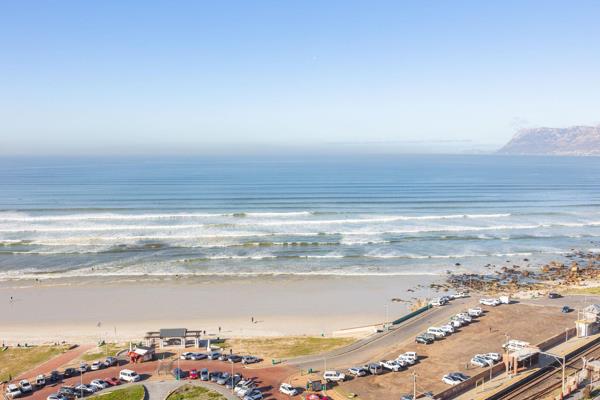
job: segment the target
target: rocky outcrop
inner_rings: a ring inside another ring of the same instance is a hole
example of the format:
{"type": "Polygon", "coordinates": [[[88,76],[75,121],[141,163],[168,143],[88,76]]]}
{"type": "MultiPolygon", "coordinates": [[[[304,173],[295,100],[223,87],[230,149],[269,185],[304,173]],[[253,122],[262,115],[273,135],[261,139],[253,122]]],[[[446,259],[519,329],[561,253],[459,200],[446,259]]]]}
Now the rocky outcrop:
{"type": "Polygon", "coordinates": [[[498,151],[498,153],[505,154],[559,155],[580,156],[596,156],[600,155],[600,126],[576,126],[567,128],[537,128],[520,130],[507,144],[498,151]]]}

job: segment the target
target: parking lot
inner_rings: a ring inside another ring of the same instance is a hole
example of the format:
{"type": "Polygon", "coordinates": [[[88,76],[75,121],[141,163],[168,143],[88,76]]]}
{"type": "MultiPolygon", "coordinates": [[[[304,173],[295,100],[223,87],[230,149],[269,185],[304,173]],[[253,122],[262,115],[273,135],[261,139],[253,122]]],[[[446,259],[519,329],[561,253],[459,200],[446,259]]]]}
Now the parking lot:
{"type": "Polygon", "coordinates": [[[401,394],[413,392],[413,371],[416,375],[417,391],[422,393],[430,391],[435,393],[449,387],[441,381],[442,376],[450,372],[462,372],[470,376],[482,370],[468,364],[474,353],[501,352],[501,346],[508,338],[527,341],[534,344],[574,326],[576,313],[562,314],[559,307],[518,304],[512,304],[495,307],[483,307],[486,313],[471,324],[461,327],[457,332],[430,345],[415,344],[413,339],[394,346],[381,356],[382,359],[395,359],[399,354],[409,351],[417,351],[420,359],[418,363],[400,372],[386,372],[381,375],[356,378],[342,384],[340,388],[345,392],[356,393],[363,399],[399,398],[401,394]]]}

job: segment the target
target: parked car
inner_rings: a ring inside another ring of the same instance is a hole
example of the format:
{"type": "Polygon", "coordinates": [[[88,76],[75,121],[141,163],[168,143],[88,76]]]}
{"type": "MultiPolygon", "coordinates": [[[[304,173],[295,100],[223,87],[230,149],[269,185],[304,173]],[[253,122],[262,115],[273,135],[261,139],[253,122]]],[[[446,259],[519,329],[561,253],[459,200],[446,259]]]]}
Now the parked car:
{"type": "Polygon", "coordinates": [[[549,294],[548,292],[548,298],[551,299],[555,299],[563,297],[558,293],[554,292],[550,292],[549,294]]]}
{"type": "Polygon", "coordinates": [[[357,367],[352,367],[348,369],[348,372],[352,375],[359,377],[365,376],[368,374],[368,370],[364,367],[359,367],[361,366],[357,367]]]}
{"type": "Polygon", "coordinates": [[[494,307],[502,303],[500,301],[499,299],[491,298],[484,298],[479,300],[480,304],[494,307]]]}
{"type": "Polygon", "coordinates": [[[452,386],[460,384],[462,381],[456,377],[449,374],[447,374],[442,377],[442,382],[452,386]]]}
{"type": "Polygon", "coordinates": [[[110,356],[108,357],[107,357],[104,363],[105,367],[109,367],[113,366],[118,365],[118,359],[115,357],[110,356]]]}
{"type": "Polygon", "coordinates": [[[90,385],[96,387],[98,391],[109,387],[110,385],[109,383],[103,380],[99,379],[95,379],[90,382],[90,385]]]}
{"type": "Polygon", "coordinates": [[[220,376],[216,381],[216,383],[220,385],[224,385],[229,378],[230,377],[230,373],[226,372],[223,372],[220,376]]]}
{"type": "Polygon", "coordinates": [[[12,399],[16,398],[21,397],[22,393],[19,387],[15,384],[9,384],[6,388],[5,392],[5,396],[8,398],[12,399]]]}
{"type": "Polygon", "coordinates": [[[92,363],[90,367],[91,370],[93,371],[98,370],[104,367],[104,364],[102,362],[98,361],[92,363]]]}
{"type": "Polygon", "coordinates": [[[448,299],[444,298],[438,298],[431,300],[429,304],[432,306],[442,306],[448,303],[448,299]]]}
{"type": "Polygon", "coordinates": [[[279,392],[286,395],[290,396],[294,396],[298,394],[299,394],[299,390],[291,385],[287,383],[282,383],[279,388],[279,392]]]}
{"type": "Polygon", "coordinates": [[[37,376],[35,381],[34,384],[35,388],[39,389],[45,386],[46,382],[46,379],[44,375],[42,374],[41,374],[37,376]]]}
{"type": "Polygon", "coordinates": [[[221,354],[218,358],[219,361],[226,361],[228,359],[229,355],[222,353],[224,354],[221,354]]]}
{"type": "Polygon", "coordinates": [[[493,353],[487,353],[483,355],[487,357],[485,358],[489,358],[491,359],[495,362],[498,362],[502,360],[502,356],[501,354],[492,352],[493,353]]]}
{"type": "Polygon", "coordinates": [[[566,305],[564,307],[563,305],[561,312],[563,313],[567,313],[571,312],[571,310],[570,306],[566,305]]]}
{"type": "Polygon", "coordinates": [[[210,373],[210,381],[216,383],[218,379],[220,379],[222,373],[218,371],[215,371],[210,373]]]}
{"type": "Polygon", "coordinates": [[[260,358],[253,356],[247,355],[249,356],[246,356],[242,357],[242,364],[250,364],[257,363],[261,361],[260,358]]]}
{"type": "Polygon", "coordinates": [[[52,383],[57,382],[61,379],[61,375],[58,371],[54,370],[55,371],[51,371],[49,379],[52,383]]]}
{"type": "Polygon", "coordinates": [[[77,370],[80,374],[87,372],[89,368],[88,364],[83,362],[81,362],[77,370]]]}
{"type": "Polygon", "coordinates": [[[493,365],[493,361],[485,358],[480,355],[475,355],[470,361],[471,364],[480,367],[484,368],[493,365]]]}
{"type": "Polygon", "coordinates": [[[467,312],[469,316],[474,317],[478,317],[482,315],[483,313],[483,311],[481,307],[476,307],[472,308],[469,308],[467,312]]]}
{"type": "Polygon", "coordinates": [[[471,323],[473,319],[472,318],[471,316],[466,313],[460,313],[455,316],[466,323],[471,323]]]}
{"type": "Polygon", "coordinates": [[[238,355],[231,355],[227,357],[227,361],[233,363],[237,363],[242,361],[242,357],[238,355]]]}
{"type": "Polygon", "coordinates": [[[22,393],[24,394],[33,392],[33,388],[29,381],[25,379],[19,382],[19,387],[22,393]]]}
{"type": "Polygon", "coordinates": [[[243,400],[262,400],[263,398],[262,392],[260,390],[256,389],[255,388],[252,392],[243,397],[243,400]]]}
{"type": "Polygon", "coordinates": [[[207,368],[203,368],[200,372],[200,373],[199,377],[201,381],[209,381],[210,379],[210,374],[208,369],[207,368]]]}
{"type": "Polygon", "coordinates": [[[469,297],[469,294],[465,292],[458,292],[452,296],[456,299],[461,298],[465,298],[469,297]]]}
{"type": "Polygon", "coordinates": [[[368,365],[368,367],[369,373],[372,375],[378,375],[382,373],[383,371],[383,366],[378,363],[372,363],[368,365]]]}
{"type": "Polygon", "coordinates": [[[398,356],[396,360],[399,361],[401,361],[408,365],[412,365],[416,363],[416,360],[412,357],[405,354],[402,354],[398,356]]]}
{"type": "Polygon", "coordinates": [[[447,335],[451,334],[455,332],[455,330],[453,326],[449,324],[444,325],[440,326],[440,329],[446,333],[447,335]]]}
{"type": "Polygon", "coordinates": [[[80,384],[76,386],[75,385],[74,390],[75,394],[79,397],[83,395],[89,394],[93,394],[97,390],[94,386],[84,384],[80,384]]]}
{"type": "Polygon", "coordinates": [[[108,377],[103,380],[111,386],[116,386],[121,384],[121,381],[118,379],[114,377],[108,377]]]}
{"type": "Polygon", "coordinates": [[[434,339],[429,338],[431,337],[427,337],[424,335],[419,335],[415,338],[415,342],[418,343],[422,344],[426,344],[426,345],[434,343],[434,339]]]}
{"type": "Polygon", "coordinates": [[[193,353],[190,358],[192,360],[202,360],[207,358],[207,354],[203,353],[193,353]]]}
{"type": "Polygon", "coordinates": [[[55,394],[51,394],[45,399],[48,400],[68,400],[66,396],[63,395],[58,393],[53,393],[55,394]]]}
{"type": "Polygon", "coordinates": [[[381,362],[380,360],[380,365],[384,368],[388,370],[396,372],[401,370],[403,367],[400,363],[395,360],[382,360],[381,362]]]}
{"type": "Polygon", "coordinates": [[[172,373],[173,377],[174,377],[177,379],[182,379],[186,377],[186,375],[185,371],[180,368],[174,368],[171,373],[172,373]]]}
{"type": "Polygon", "coordinates": [[[213,351],[207,354],[207,358],[210,360],[218,360],[221,355],[221,353],[217,351],[213,351]]]}
{"type": "Polygon", "coordinates": [[[238,396],[243,398],[245,396],[251,393],[255,390],[257,389],[257,385],[253,382],[249,382],[241,387],[237,392],[238,396]]]}
{"type": "Polygon", "coordinates": [[[192,352],[184,352],[180,354],[180,359],[185,360],[190,360],[193,354],[192,352]]]}
{"type": "Polygon", "coordinates": [[[225,387],[228,389],[232,389],[242,380],[242,376],[240,374],[236,374],[232,376],[225,382],[225,387]]]}
{"type": "Polygon", "coordinates": [[[470,377],[460,372],[453,372],[449,374],[454,377],[460,379],[458,380],[464,381],[468,380],[470,377]]]}
{"type": "Polygon", "coordinates": [[[73,377],[71,376],[79,375],[79,372],[74,368],[66,368],[63,373],[63,376],[66,378],[73,377]]]}
{"type": "Polygon", "coordinates": [[[325,371],[323,374],[323,379],[328,382],[331,381],[336,382],[345,380],[345,374],[341,373],[342,372],[335,371],[331,370],[333,371],[325,371]]]}
{"type": "Polygon", "coordinates": [[[199,375],[198,376],[198,371],[195,369],[191,369],[188,376],[188,379],[193,380],[198,379],[199,375]]]}
{"type": "Polygon", "coordinates": [[[68,386],[64,386],[59,389],[58,394],[68,398],[72,398],[76,396],[76,394],[73,387],[68,386]]]}
{"type": "Polygon", "coordinates": [[[458,318],[454,318],[450,320],[449,323],[450,324],[456,329],[456,328],[460,328],[463,324],[462,320],[458,318]]]}
{"type": "Polygon", "coordinates": [[[406,352],[403,354],[404,358],[405,358],[412,361],[412,365],[413,364],[417,361],[418,361],[418,356],[416,352],[406,352]]]}
{"type": "Polygon", "coordinates": [[[140,380],[141,378],[135,371],[127,369],[124,369],[120,371],[119,375],[119,379],[126,382],[136,382],[140,380]]]}
{"type": "Polygon", "coordinates": [[[442,338],[446,336],[446,334],[443,330],[438,327],[430,327],[427,329],[427,333],[429,333],[435,336],[436,338],[437,339],[442,338]]]}

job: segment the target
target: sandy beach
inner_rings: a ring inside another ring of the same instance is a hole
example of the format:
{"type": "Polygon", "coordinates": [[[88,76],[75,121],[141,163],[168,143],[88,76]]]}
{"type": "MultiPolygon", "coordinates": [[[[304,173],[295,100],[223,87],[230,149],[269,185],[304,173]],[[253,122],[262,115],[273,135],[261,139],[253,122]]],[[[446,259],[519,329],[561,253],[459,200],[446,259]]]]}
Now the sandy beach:
{"type": "Polygon", "coordinates": [[[299,277],[183,279],[157,282],[131,279],[122,282],[99,280],[64,280],[39,283],[32,281],[3,282],[0,287],[0,312],[3,318],[0,328],[0,337],[6,344],[60,342],[93,342],[103,339],[120,341],[140,339],[146,331],[169,327],[183,327],[206,330],[210,333],[223,336],[235,337],[246,336],[330,335],[337,330],[381,323],[388,317],[390,321],[406,313],[409,302],[391,302],[392,297],[407,300],[432,296],[429,283],[440,281],[442,276],[417,276],[369,277],[299,277]]]}

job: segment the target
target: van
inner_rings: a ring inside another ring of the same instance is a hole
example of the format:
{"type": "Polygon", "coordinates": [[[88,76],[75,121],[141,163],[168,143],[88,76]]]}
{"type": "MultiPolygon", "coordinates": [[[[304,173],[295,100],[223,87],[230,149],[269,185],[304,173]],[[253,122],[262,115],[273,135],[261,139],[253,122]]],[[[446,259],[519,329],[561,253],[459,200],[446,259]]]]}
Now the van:
{"type": "Polygon", "coordinates": [[[498,299],[501,304],[510,304],[511,302],[510,296],[506,295],[502,295],[504,296],[500,296],[498,299]]]}
{"type": "Polygon", "coordinates": [[[446,336],[446,334],[441,328],[435,327],[429,327],[427,331],[427,333],[433,334],[436,338],[441,338],[445,336],[446,336]]]}
{"type": "Polygon", "coordinates": [[[383,368],[382,365],[374,363],[372,363],[368,365],[368,367],[369,373],[373,375],[378,375],[382,373],[383,372],[383,368]]]}
{"type": "Polygon", "coordinates": [[[119,379],[126,382],[136,382],[140,380],[141,379],[139,375],[134,371],[127,369],[125,369],[120,371],[119,375],[119,379]]]}

